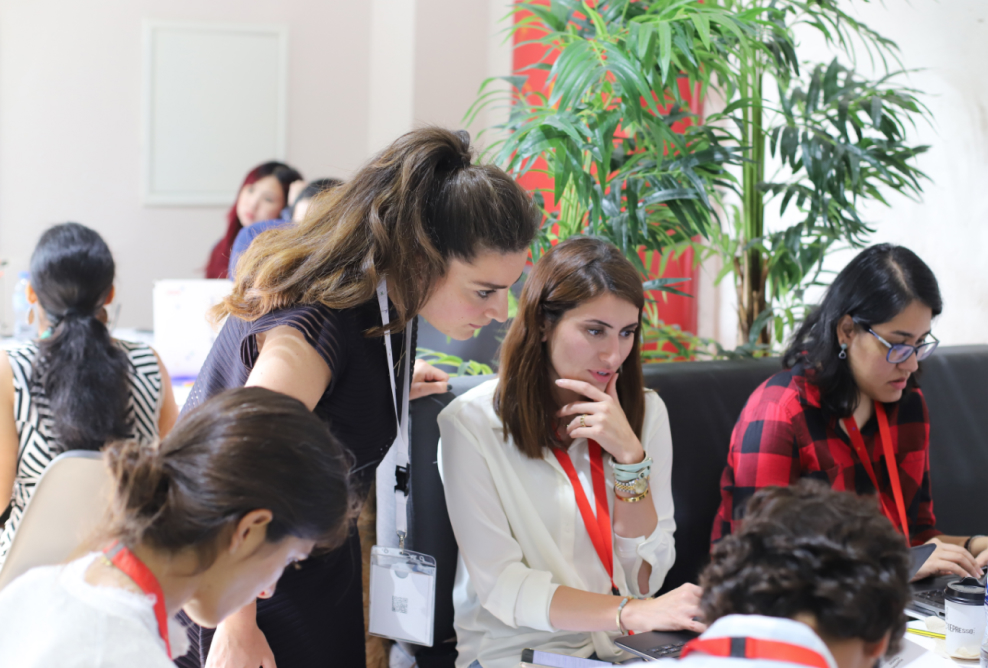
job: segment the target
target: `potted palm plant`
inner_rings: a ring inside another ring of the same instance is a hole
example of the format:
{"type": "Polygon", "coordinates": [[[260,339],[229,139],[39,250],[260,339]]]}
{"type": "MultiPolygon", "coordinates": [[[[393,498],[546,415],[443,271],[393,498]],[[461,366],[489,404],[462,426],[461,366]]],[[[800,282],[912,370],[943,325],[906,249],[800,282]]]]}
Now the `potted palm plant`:
{"type": "MultiPolygon", "coordinates": [[[[897,84],[896,45],[843,11],[834,0],[627,0],[517,2],[512,32],[537,33],[531,41],[544,47],[546,56],[532,67],[548,71],[547,91],[524,90],[525,71],[511,77],[510,110],[502,139],[494,144],[498,161],[519,176],[540,169],[553,185],[539,194],[548,222],[532,253],[537,257],[553,241],[579,232],[599,235],[617,244],[640,269],[647,289],[673,291],[676,279],[655,279],[649,259],[658,252],[664,259],[692,247],[704,261],[717,256],[723,265],[717,280],[732,275],[737,294],[741,350],[766,349],[802,316],[804,288],[819,281],[824,256],[838,244],[864,245],[872,230],[858,213],[863,202],[884,201],[890,190],[919,196],[923,177],[913,159],[927,147],[908,144],[907,129],[926,113],[915,91],[897,84]],[[800,62],[796,30],[817,30],[839,56],[826,63],[800,62]],[[855,48],[882,64],[882,74],[873,80],[853,69],[855,48]],[[723,107],[704,118],[696,101],[715,92],[723,107]],[[783,223],[777,230],[766,229],[765,213],[777,205],[783,223]]],[[[671,330],[653,316],[645,335],[673,340],[675,355],[692,356],[705,342],[671,330]]],[[[504,93],[485,81],[473,111],[503,101],[504,93]]]]}

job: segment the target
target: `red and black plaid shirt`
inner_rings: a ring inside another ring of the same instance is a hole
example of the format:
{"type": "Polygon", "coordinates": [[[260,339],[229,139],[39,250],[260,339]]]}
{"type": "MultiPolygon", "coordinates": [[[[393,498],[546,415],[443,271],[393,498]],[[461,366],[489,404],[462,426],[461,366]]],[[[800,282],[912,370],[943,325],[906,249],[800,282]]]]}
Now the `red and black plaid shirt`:
{"type": "MultiPolygon", "coordinates": [[[[819,388],[807,380],[802,363],[775,375],[756,389],[746,404],[732,434],[727,464],[721,479],[722,502],[713,526],[712,540],[716,541],[735,530],[742,518],[746,502],[760,487],[787,486],[803,478],[812,478],[827,482],[834,490],[853,491],[860,495],[874,495],[876,490],[835,415],[821,408],[819,388]]],[[[920,544],[942,532],[936,531],[929,477],[929,423],[927,407],[921,390],[906,390],[898,403],[885,405],[895,452],[912,544],[920,544]]],[[[896,507],[877,431],[877,421],[874,414],[861,431],[886,508],[896,507]]]]}

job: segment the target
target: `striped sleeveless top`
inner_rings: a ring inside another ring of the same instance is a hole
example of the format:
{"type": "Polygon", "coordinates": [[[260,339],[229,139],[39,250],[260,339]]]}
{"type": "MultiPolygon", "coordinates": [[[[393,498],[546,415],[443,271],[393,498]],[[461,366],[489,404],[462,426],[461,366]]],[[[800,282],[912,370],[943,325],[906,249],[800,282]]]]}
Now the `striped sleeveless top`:
{"type": "MultiPolygon", "coordinates": [[[[34,362],[38,352],[37,343],[29,344],[6,350],[13,374],[15,421],[19,438],[16,474],[11,501],[11,512],[0,536],[0,565],[2,565],[24,511],[38,481],[47,466],[55,456],[53,424],[49,404],[39,381],[34,374],[34,362]]],[[[114,340],[115,344],[126,354],[130,363],[128,374],[128,418],[133,428],[132,437],[142,444],[152,445],[159,436],[158,425],[161,410],[162,388],[161,372],[154,352],[146,344],[114,340]]]]}

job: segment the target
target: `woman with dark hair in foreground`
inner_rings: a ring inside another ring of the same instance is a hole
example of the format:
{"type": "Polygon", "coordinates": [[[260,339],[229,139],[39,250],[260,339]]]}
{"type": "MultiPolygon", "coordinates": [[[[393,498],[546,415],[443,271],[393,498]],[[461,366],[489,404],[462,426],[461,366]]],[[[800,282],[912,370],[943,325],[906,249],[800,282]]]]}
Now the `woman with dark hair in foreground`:
{"type": "Polygon", "coordinates": [[[929,419],[926,403],[917,380],[921,361],[933,353],[939,341],[931,333],[932,320],[943,310],[937,280],[927,265],[907,248],[882,243],[864,250],[838,274],[821,302],[796,331],[783,359],[786,369],[767,380],[751,395],[733,431],[727,465],[721,479],[722,501],[713,529],[713,542],[732,532],[743,516],[746,502],[759,487],[788,485],[807,477],[821,480],[835,489],[873,497],[885,515],[913,545],[933,541],[939,545],[915,578],[947,573],[980,577],[980,568],[988,562],[988,539],[984,536],[945,536],[936,529],[929,471],[929,419]]]}
{"type": "Polygon", "coordinates": [[[347,455],[322,422],[296,399],[261,388],[241,388],[220,394],[187,415],[157,449],[120,441],[108,448],[106,458],[116,484],[114,503],[97,550],[66,565],[33,568],[0,592],[0,639],[5,665],[29,668],[56,666],[147,667],[168,668],[189,646],[184,627],[173,618],[182,608],[198,624],[213,626],[258,596],[270,597],[284,568],[307,557],[316,545],[329,550],[345,541],[352,508],[347,455]]]}
{"type": "Polygon", "coordinates": [[[739,658],[747,658],[753,666],[803,665],[818,668],[872,668],[882,656],[896,652],[905,629],[904,607],[910,599],[908,580],[910,558],[904,540],[870,500],[831,490],[824,483],[806,480],[789,487],[763,488],[751,498],[745,518],[737,532],[724,538],[714,547],[711,564],[700,574],[702,615],[711,626],[700,638],[687,645],[678,664],[688,668],[715,668],[738,665],[739,658]]]}

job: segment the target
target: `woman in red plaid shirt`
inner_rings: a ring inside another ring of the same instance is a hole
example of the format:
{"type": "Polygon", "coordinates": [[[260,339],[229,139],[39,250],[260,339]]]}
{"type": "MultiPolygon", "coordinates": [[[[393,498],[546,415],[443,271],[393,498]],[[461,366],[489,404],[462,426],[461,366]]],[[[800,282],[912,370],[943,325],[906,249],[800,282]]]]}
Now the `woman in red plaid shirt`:
{"type": "Polygon", "coordinates": [[[932,541],[939,546],[916,577],[949,573],[980,576],[980,568],[988,563],[988,539],[984,536],[947,536],[936,530],[929,476],[929,423],[927,407],[917,381],[920,361],[933,353],[939,341],[931,335],[931,322],[943,309],[936,277],[921,259],[904,247],[881,244],[864,250],[837,276],[818,307],[813,310],[795,334],[783,359],[786,369],[763,382],[750,397],[734,429],[727,464],[721,480],[722,502],[714,523],[712,541],[716,541],[736,528],[748,499],[761,487],[789,485],[804,477],[827,482],[834,489],[875,496],[885,515],[914,545],[932,541]]]}

